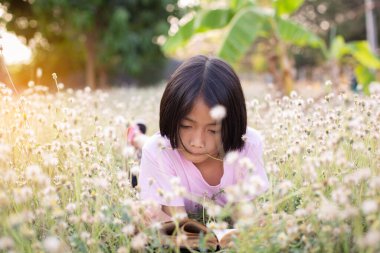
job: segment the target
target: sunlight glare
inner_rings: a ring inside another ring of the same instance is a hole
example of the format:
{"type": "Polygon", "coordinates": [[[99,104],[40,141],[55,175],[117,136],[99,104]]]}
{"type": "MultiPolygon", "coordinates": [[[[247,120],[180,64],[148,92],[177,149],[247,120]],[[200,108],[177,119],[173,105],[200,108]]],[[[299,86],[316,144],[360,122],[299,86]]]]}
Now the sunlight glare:
{"type": "Polygon", "coordinates": [[[6,64],[11,65],[17,64],[26,63],[30,62],[31,58],[31,50],[26,45],[22,43],[20,39],[15,36],[14,34],[6,32],[2,32],[0,42],[3,48],[3,53],[5,61],[6,64]]]}

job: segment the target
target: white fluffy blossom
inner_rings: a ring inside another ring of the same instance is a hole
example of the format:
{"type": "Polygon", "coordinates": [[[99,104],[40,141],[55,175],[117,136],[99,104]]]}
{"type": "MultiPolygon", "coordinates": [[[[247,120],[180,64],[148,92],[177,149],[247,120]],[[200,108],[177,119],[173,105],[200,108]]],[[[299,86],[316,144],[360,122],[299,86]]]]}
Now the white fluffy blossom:
{"type": "Polygon", "coordinates": [[[60,247],[61,249],[61,243],[59,239],[57,237],[53,236],[49,236],[43,241],[43,245],[46,251],[50,253],[56,253],[61,252],[60,247]]]}
{"type": "Polygon", "coordinates": [[[215,120],[217,121],[221,121],[222,119],[226,117],[226,108],[224,106],[220,105],[217,105],[212,108],[211,108],[210,112],[210,116],[215,120]]]}

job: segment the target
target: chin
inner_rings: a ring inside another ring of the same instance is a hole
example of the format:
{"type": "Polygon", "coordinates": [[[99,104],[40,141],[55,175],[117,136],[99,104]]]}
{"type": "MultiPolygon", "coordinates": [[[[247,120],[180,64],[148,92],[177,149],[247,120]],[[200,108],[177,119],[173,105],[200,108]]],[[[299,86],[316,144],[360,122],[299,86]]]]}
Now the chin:
{"type": "Polygon", "coordinates": [[[181,153],[185,158],[191,162],[196,164],[197,163],[201,163],[207,160],[208,158],[208,156],[206,155],[193,155],[185,152],[181,152],[181,153]]]}

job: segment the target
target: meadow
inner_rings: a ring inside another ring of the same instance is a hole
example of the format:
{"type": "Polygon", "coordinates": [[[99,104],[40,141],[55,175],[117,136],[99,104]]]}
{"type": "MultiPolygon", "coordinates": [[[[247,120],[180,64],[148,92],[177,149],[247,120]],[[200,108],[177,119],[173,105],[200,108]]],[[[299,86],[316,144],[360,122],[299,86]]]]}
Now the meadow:
{"type": "MultiPolygon", "coordinates": [[[[144,225],[144,210],[153,203],[139,201],[138,189],[132,188],[130,181],[131,173],[138,174],[138,161],[134,149],[126,144],[125,133],[126,125],[137,119],[143,119],[148,127],[148,134],[152,134],[158,130],[158,110],[163,87],[143,89],[114,89],[106,91],[86,89],[81,90],[63,89],[49,92],[45,86],[33,85],[19,95],[3,85],[0,89],[0,252],[167,252],[159,246],[158,223],[148,227],[144,225]]],[[[271,184],[267,192],[251,202],[241,203],[234,214],[236,226],[242,231],[230,252],[380,252],[380,125],[380,93],[365,96],[348,92],[337,94],[328,91],[320,98],[312,98],[292,92],[289,96],[279,97],[269,90],[259,90],[252,86],[245,86],[248,113],[248,124],[261,132],[265,140],[264,157],[265,165],[271,184]]],[[[205,211],[203,221],[213,228],[224,228],[228,226],[227,218],[232,215],[231,204],[222,208],[210,203],[204,203],[205,211]]],[[[226,193],[229,200],[237,199],[260,189],[260,183],[253,177],[226,193]]],[[[171,194],[182,194],[180,189],[171,194]]]]}

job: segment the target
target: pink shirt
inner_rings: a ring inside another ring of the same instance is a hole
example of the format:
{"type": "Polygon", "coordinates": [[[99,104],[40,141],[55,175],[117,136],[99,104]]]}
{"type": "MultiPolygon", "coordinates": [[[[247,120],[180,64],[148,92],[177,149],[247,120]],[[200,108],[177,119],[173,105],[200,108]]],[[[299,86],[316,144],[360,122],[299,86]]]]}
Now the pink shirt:
{"type": "Polygon", "coordinates": [[[173,192],[177,188],[172,184],[179,184],[192,196],[199,197],[206,196],[213,199],[219,204],[223,206],[227,203],[227,198],[223,190],[231,186],[248,180],[249,175],[257,176],[262,183],[262,188],[248,199],[252,199],[267,190],[269,186],[268,179],[264,168],[263,157],[263,141],[258,131],[248,127],[246,133],[246,137],[245,144],[242,150],[236,153],[236,159],[232,163],[224,158],[223,165],[224,172],[219,184],[214,186],[207,183],[198,169],[193,163],[186,159],[176,150],[171,149],[170,141],[166,138],[162,137],[159,133],[154,134],[144,145],[142,151],[142,156],[140,168],[139,183],[141,191],[139,197],[143,200],[151,199],[162,205],[171,206],[185,206],[186,212],[197,212],[201,207],[199,204],[184,197],[180,197],[173,192]],[[254,165],[253,171],[246,168],[247,162],[254,165]],[[177,180],[172,179],[177,177],[177,180]]]}

